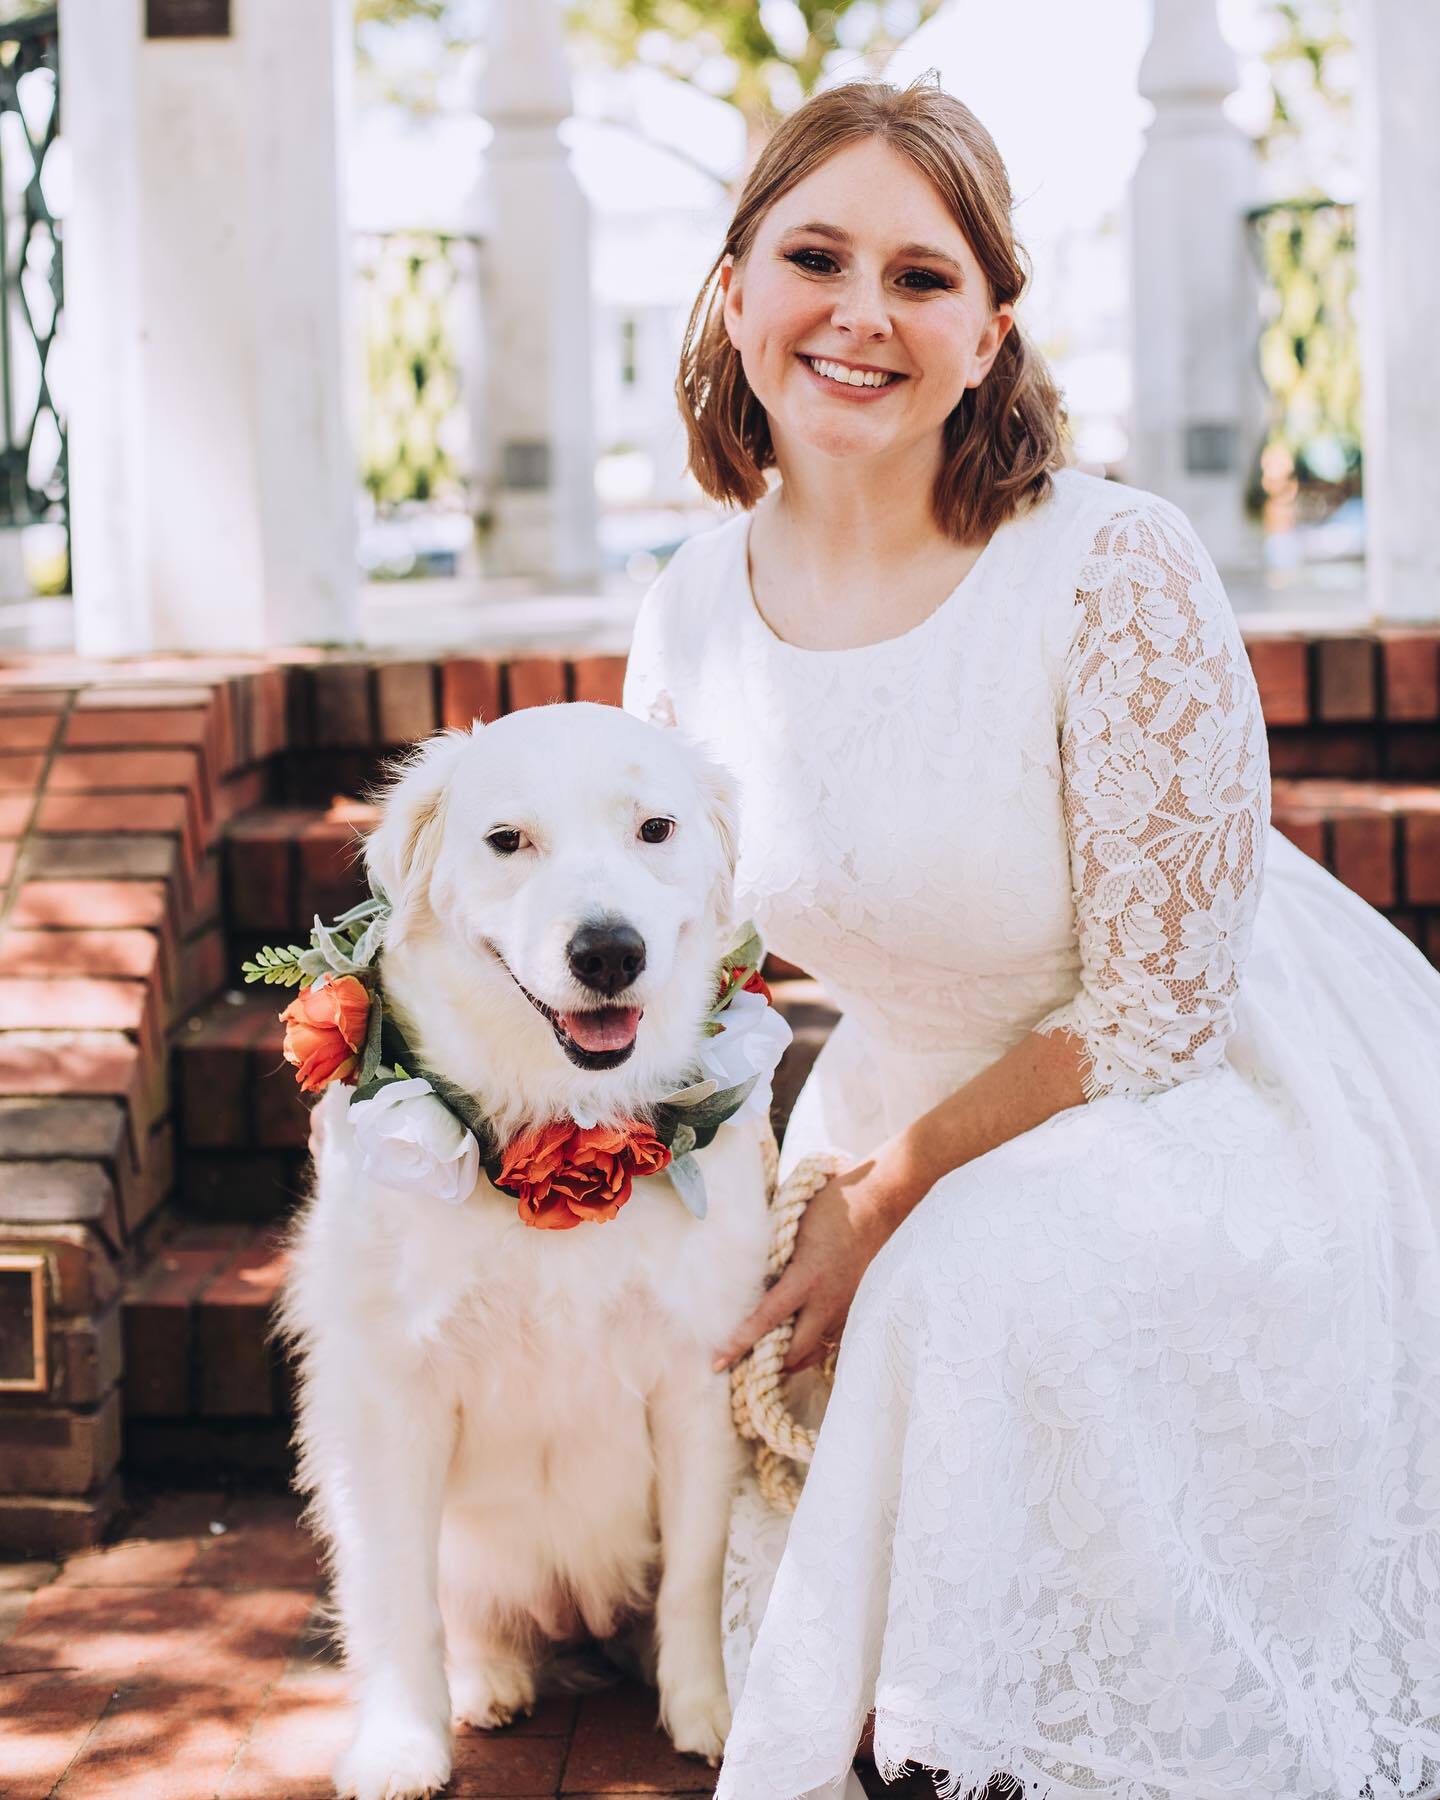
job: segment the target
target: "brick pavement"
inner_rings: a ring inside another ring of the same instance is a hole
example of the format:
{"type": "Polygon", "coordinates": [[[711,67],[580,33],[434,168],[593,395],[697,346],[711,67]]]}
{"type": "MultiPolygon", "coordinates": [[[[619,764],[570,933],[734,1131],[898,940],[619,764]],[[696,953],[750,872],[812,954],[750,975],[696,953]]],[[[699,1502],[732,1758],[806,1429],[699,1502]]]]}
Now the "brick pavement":
{"type": "MultiPolygon", "coordinates": [[[[169,1493],[140,1506],[119,1541],[54,1562],[0,1562],[0,1794],[7,1800],[316,1800],[333,1793],[326,1774],[348,1727],[344,1683],[320,1622],[320,1577],[314,1545],[297,1524],[295,1501],[282,1494],[169,1493]]],[[[500,1732],[461,1732],[449,1795],[459,1800],[619,1800],[622,1795],[668,1800],[711,1793],[715,1774],[702,1761],[677,1755],[655,1726],[655,1695],[629,1682],[603,1692],[546,1698],[534,1716],[500,1732]]],[[[933,1794],[933,1786],[917,1779],[882,1790],[896,1800],[933,1794]]],[[[872,1771],[864,1770],[866,1784],[881,1792],[872,1771]]]]}

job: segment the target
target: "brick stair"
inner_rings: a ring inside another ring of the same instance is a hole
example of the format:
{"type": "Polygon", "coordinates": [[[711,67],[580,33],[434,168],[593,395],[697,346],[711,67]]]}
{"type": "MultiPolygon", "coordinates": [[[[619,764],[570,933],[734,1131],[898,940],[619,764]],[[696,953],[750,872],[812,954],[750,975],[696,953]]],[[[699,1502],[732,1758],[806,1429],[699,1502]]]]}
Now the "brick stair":
{"type": "MultiPolygon", "coordinates": [[[[175,659],[108,664],[36,661],[0,666],[0,1547],[50,1551],[95,1542],[122,1501],[121,1465],[190,1480],[285,1466],[287,1393],[264,1332],[277,1271],[275,1236],[304,1180],[305,1113],[279,1055],[278,996],[234,991],[239,958],[267,939],[300,939],[312,915],[338,912],[360,892],[356,850],[373,814],[360,797],[388,757],[433,729],[552,699],[618,700],[623,661],[616,657],[383,659],[302,652],[285,661],[175,659]],[[38,1293],[45,1318],[37,1339],[29,1310],[38,1293]]],[[[1276,823],[1440,961],[1440,631],[1248,637],[1271,737],[1276,823]]],[[[800,978],[778,988],[798,1038],[775,1089],[783,1117],[833,1018],[822,992],[800,978]]]]}

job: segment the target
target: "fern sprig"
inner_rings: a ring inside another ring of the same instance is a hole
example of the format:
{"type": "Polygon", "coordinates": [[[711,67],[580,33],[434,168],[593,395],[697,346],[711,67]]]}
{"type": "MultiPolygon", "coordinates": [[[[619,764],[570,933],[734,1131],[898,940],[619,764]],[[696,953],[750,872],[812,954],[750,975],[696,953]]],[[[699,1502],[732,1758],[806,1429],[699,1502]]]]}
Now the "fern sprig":
{"type": "Polygon", "coordinates": [[[301,985],[307,979],[305,971],[300,967],[300,958],[307,953],[298,945],[284,946],[266,946],[258,951],[256,960],[242,962],[242,973],[247,984],[258,982],[285,987],[301,985]]]}

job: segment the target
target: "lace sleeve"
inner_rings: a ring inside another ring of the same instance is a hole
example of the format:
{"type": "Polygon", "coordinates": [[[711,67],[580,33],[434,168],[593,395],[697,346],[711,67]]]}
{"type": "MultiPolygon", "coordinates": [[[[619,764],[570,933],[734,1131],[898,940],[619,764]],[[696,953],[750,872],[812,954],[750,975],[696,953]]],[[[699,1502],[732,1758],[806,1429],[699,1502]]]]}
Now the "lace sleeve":
{"type": "Polygon", "coordinates": [[[1076,633],[1067,659],[1060,736],[1064,801],[1081,961],[1081,986],[1074,999],[1035,1028],[1071,1030],[1086,1044],[1086,1099],[1114,1093],[1144,1096],[1203,1073],[1222,1061],[1260,889],[1269,807],[1267,751],[1259,699],[1240,635],[1213,564],[1180,511],[1158,499],[1110,518],[1095,536],[1078,577],[1076,633]]]}
{"type": "Polygon", "coordinates": [[[637,617],[627,658],[622,697],[623,710],[656,724],[673,727],[677,722],[673,695],[667,674],[664,650],[664,601],[668,570],[647,590],[637,617]]]}

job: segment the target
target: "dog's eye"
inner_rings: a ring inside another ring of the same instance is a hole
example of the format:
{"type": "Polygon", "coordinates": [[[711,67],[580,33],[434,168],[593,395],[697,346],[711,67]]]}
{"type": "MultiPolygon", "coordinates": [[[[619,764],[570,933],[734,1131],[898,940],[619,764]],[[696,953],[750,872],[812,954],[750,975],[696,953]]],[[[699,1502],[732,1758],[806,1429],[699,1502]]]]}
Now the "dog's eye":
{"type": "Polygon", "coordinates": [[[663,842],[670,837],[675,829],[675,821],[666,818],[654,817],[644,821],[640,828],[640,836],[644,842],[654,844],[663,842]]]}
{"type": "Polygon", "coordinates": [[[517,829],[503,828],[488,834],[486,841],[497,854],[508,856],[516,852],[520,846],[521,834],[517,829]]]}

